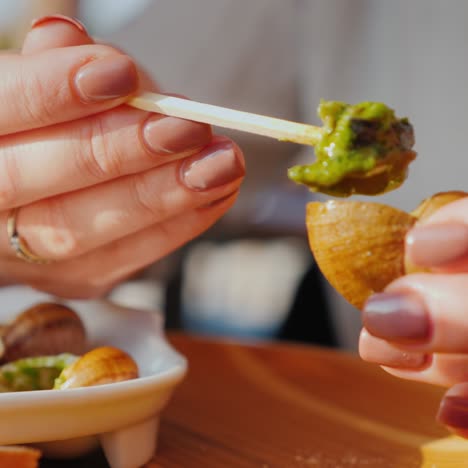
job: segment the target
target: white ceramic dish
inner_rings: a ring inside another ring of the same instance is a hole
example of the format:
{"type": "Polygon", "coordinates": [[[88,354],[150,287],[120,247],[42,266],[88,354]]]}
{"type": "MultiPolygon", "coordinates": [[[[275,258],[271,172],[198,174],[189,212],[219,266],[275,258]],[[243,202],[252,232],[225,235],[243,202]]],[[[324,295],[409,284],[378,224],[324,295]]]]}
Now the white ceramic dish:
{"type": "MultiPolygon", "coordinates": [[[[36,391],[0,394],[0,445],[13,444],[33,444],[39,446],[47,457],[71,457],[81,455],[101,444],[111,468],[135,468],[144,464],[152,457],[156,448],[158,425],[161,411],[168,401],[175,387],[184,377],[187,367],[187,361],[171,347],[164,338],[162,316],[158,313],[127,309],[102,301],[62,301],[72,307],[81,317],[85,325],[89,339],[89,349],[104,344],[116,346],[128,352],[137,361],[141,377],[134,380],[99,386],[58,391],[54,390],[36,391]]],[[[40,301],[57,300],[26,288],[15,287],[0,289],[0,323],[13,319],[19,312],[40,301]]]]}

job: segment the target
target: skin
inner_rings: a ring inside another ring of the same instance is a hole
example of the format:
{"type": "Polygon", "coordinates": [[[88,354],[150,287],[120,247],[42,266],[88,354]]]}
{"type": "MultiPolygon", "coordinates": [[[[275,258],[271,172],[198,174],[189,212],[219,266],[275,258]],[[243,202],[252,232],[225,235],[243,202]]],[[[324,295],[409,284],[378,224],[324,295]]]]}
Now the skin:
{"type": "MultiPolygon", "coordinates": [[[[143,129],[151,114],[122,105],[128,96],[84,103],[70,79],[83,64],[93,59],[124,54],[113,47],[95,44],[88,34],[67,21],[49,20],[32,29],[26,36],[21,53],[0,56],[0,69],[7,87],[0,87],[0,100],[4,103],[0,112],[0,225],[5,226],[10,209],[19,205],[18,230],[33,252],[55,262],[48,265],[33,265],[16,258],[9,246],[5,228],[0,234],[0,284],[25,284],[62,297],[85,298],[102,296],[118,283],[178,248],[211,227],[235,202],[244,175],[244,161],[240,149],[230,140],[212,135],[210,127],[177,119],[164,122],[161,131],[152,130],[151,139],[161,151],[148,150],[143,129]],[[221,183],[212,188],[201,189],[187,186],[183,174],[187,167],[220,146],[224,146],[237,164],[235,168],[223,161],[213,160],[209,168],[197,175],[196,182],[201,185],[214,174],[220,174],[221,183]],[[193,133],[198,134],[197,147],[193,147],[193,133]]],[[[141,69],[137,69],[140,88],[159,90],[141,69]]],[[[153,123],[166,117],[152,114],[153,123]]]]}
{"type": "MultiPolygon", "coordinates": [[[[407,275],[398,279],[387,287],[385,293],[409,294],[423,303],[430,323],[431,333],[425,338],[401,341],[380,336],[374,336],[369,330],[363,329],[360,338],[360,354],[363,359],[380,364],[389,373],[400,378],[438,385],[449,388],[448,395],[456,394],[468,401],[468,330],[466,294],[468,287],[468,258],[466,249],[459,249],[460,254],[441,264],[431,266],[431,262],[440,261],[434,255],[434,249],[421,241],[421,237],[413,235],[414,229],[408,233],[406,249],[409,257],[412,261],[430,269],[430,272],[407,275]]],[[[438,235],[440,229],[455,226],[468,226],[468,197],[445,205],[421,225],[425,227],[436,226],[438,235]]],[[[439,236],[437,241],[439,251],[452,253],[453,241],[448,234],[445,240],[439,236]]],[[[463,437],[468,437],[467,429],[449,428],[463,437]]],[[[417,229],[422,229],[420,224],[417,229]]]]}

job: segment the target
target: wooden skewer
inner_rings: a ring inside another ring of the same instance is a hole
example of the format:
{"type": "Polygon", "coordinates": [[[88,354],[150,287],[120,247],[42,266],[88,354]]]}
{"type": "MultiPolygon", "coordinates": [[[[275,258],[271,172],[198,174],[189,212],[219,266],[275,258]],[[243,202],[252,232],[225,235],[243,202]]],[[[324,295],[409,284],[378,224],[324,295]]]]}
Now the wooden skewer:
{"type": "Polygon", "coordinates": [[[322,128],[314,126],[231,109],[197,102],[170,96],[147,92],[144,92],[132,98],[127,102],[130,106],[147,111],[159,113],[166,115],[209,124],[216,126],[237,130],[269,137],[279,140],[314,146],[322,139],[322,128]]]}

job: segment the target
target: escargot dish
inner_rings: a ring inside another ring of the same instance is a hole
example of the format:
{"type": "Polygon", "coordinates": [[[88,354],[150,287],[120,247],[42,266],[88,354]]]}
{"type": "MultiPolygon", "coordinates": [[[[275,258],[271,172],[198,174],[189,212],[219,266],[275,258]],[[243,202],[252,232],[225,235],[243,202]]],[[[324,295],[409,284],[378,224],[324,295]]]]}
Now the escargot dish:
{"type": "Polygon", "coordinates": [[[36,304],[21,313],[11,322],[3,325],[0,330],[0,392],[12,392],[38,390],[63,389],[99,385],[138,378],[138,366],[129,354],[118,348],[107,346],[102,346],[86,351],[88,347],[85,328],[78,314],[67,306],[53,302],[36,304]]]}

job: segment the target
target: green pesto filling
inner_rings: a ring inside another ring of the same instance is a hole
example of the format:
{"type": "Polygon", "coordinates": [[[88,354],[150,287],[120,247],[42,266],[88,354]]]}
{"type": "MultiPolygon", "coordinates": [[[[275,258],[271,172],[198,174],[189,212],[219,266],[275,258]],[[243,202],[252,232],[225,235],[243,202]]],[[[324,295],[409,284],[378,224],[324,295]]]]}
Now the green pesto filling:
{"type": "Polygon", "coordinates": [[[0,392],[9,392],[35,390],[42,390],[53,389],[55,381],[59,376],[64,368],[70,365],[77,360],[77,356],[66,353],[55,356],[45,356],[26,358],[8,363],[0,367],[0,392]]]}
{"type": "Polygon", "coordinates": [[[318,109],[318,114],[324,123],[322,140],[315,147],[316,161],[310,165],[291,167],[288,172],[288,177],[298,183],[305,184],[313,191],[326,193],[337,196],[348,196],[354,193],[368,194],[373,195],[395,189],[403,183],[407,175],[407,167],[416,155],[411,149],[414,143],[413,128],[407,119],[398,119],[393,110],[382,103],[372,102],[364,102],[354,105],[332,101],[322,101],[318,109]]]}

